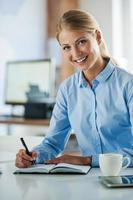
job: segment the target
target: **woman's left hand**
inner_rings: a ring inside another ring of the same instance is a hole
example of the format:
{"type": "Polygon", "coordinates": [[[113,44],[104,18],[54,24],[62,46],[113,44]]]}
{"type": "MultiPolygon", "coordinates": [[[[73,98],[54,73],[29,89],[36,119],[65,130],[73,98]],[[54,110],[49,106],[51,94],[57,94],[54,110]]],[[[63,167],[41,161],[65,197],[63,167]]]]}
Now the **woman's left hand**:
{"type": "Polygon", "coordinates": [[[45,164],[51,164],[66,163],[72,164],[83,165],[91,165],[92,157],[90,156],[86,157],[71,155],[65,154],[61,156],[51,160],[45,161],[45,164]]]}

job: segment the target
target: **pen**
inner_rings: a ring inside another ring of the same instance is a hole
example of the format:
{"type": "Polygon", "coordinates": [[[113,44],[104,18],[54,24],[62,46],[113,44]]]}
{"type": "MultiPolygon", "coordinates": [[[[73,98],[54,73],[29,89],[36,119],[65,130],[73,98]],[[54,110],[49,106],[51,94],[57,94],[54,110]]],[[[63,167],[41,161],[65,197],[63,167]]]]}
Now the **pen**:
{"type": "MultiPolygon", "coordinates": [[[[24,147],[25,147],[26,153],[26,155],[27,153],[30,157],[32,153],[30,152],[23,138],[20,138],[21,141],[24,147]]],[[[33,163],[31,164],[35,164],[35,160],[31,161],[33,163]]]]}

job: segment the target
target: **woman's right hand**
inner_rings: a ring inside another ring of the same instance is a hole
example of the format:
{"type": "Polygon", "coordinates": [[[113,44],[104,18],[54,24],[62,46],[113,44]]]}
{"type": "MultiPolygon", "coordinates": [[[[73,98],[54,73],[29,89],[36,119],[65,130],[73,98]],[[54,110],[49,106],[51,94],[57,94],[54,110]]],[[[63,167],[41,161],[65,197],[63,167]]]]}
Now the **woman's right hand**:
{"type": "Polygon", "coordinates": [[[24,168],[29,167],[32,165],[32,161],[34,161],[36,159],[37,155],[37,153],[35,151],[31,152],[31,156],[28,155],[24,149],[20,149],[18,153],[16,154],[16,158],[15,163],[16,167],[20,168],[24,168]]]}

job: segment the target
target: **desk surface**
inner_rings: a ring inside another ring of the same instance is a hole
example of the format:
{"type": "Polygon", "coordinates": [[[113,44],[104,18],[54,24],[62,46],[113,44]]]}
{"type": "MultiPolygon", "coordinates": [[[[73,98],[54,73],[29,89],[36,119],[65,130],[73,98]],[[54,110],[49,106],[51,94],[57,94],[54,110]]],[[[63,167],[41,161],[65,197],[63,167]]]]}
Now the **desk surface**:
{"type": "Polygon", "coordinates": [[[0,116],[0,124],[13,124],[28,125],[38,125],[38,126],[42,125],[43,127],[43,125],[48,126],[49,124],[49,120],[47,119],[27,119],[19,117],[6,117],[0,116]]]}
{"type": "MultiPolygon", "coordinates": [[[[132,188],[127,188],[119,189],[121,188],[113,189],[109,189],[100,184],[98,179],[98,175],[100,175],[99,168],[95,168],[90,170],[90,172],[86,175],[21,175],[14,175],[13,172],[15,170],[14,164],[13,162],[0,165],[3,170],[3,174],[0,175],[0,200],[11,200],[9,199],[17,200],[32,200],[36,199],[41,200],[81,200],[85,199],[96,200],[120,200],[124,199],[131,200],[133,199],[133,192],[132,188]]],[[[121,174],[133,174],[133,168],[124,170],[121,174]]]]}

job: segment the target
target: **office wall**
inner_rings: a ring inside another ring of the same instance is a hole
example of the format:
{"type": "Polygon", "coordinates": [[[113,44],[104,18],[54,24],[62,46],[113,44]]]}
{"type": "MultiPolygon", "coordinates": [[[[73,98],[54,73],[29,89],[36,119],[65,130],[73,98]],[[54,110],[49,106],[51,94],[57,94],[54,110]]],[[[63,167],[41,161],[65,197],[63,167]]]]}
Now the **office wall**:
{"type": "Polygon", "coordinates": [[[1,105],[3,101],[2,96],[3,98],[4,76],[4,69],[5,65],[4,65],[7,60],[17,60],[42,58],[45,57],[46,52],[45,50],[45,46],[47,34],[47,25],[46,0],[21,0],[13,1],[5,0],[1,0],[0,3],[0,84],[0,103],[1,105]]]}
{"type": "Polygon", "coordinates": [[[36,0],[38,1],[33,0],[13,1],[9,1],[5,0],[5,1],[6,2],[1,5],[0,3],[0,28],[1,26],[0,33],[0,38],[3,38],[8,44],[14,53],[16,58],[19,59],[27,59],[32,57],[35,58],[42,57],[44,56],[45,48],[45,41],[47,33],[46,28],[47,24],[46,11],[45,13],[46,7],[46,1],[44,0],[36,0]],[[16,2],[20,2],[19,4],[16,2]]]}
{"type": "Polygon", "coordinates": [[[128,66],[129,72],[130,70],[133,74],[133,1],[131,0],[127,0],[125,1],[123,0],[123,8],[122,6],[123,12],[123,16],[122,20],[123,24],[123,53],[126,58],[127,58],[128,62],[128,66]]]}

